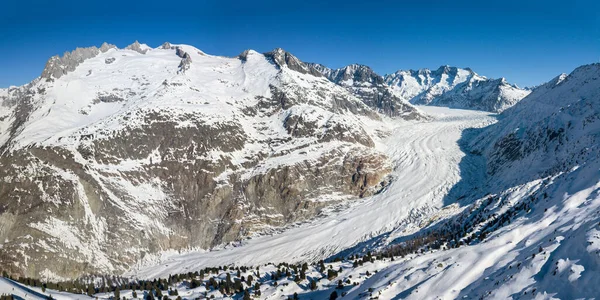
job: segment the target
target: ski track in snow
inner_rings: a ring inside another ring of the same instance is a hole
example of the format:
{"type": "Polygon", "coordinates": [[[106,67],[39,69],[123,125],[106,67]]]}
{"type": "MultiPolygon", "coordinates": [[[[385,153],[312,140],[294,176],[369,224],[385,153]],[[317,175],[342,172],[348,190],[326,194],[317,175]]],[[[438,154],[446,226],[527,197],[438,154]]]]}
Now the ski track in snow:
{"type": "Polygon", "coordinates": [[[448,192],[461,178],[459,164],[464,155],[457,142],[465,128],[481,127],[494,122],[495,118],[490,113],[434,107],[422,107],[422,109],[436,118],[430,122],[412,122],[393,120],[386,120],[386,124],[392,132],[389,136],[379,141],[377,147],[389,155],[394,165],[392,182],[382,193],[368,198],[357,200],[345,209],[275,235],[263,236],[244,241],[239,246],[210,251],[194,251],[181,254],[174,251],[165,252],[160,255],[150,256],[129,271],[124,275],[142,278],[166,277],[170,274],[194,271],[207,266],[230,265],[253,265],[271,262],[293,262],[326,258],[348,248],[382,234],[388,233],[388,240],[414,232],[427,223],[444,205],[443,201],[448,192]]]}

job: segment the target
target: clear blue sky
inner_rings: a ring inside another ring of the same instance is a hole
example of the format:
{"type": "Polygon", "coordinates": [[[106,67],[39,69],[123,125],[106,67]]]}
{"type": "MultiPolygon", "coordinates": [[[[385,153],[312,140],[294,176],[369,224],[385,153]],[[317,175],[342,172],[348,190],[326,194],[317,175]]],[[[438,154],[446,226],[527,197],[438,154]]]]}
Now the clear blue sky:
{"type": "Polygon", "coordinates": [[[575,66],[600,61],[600,4],[598,0],[544,1],[459,1],[325,1],[270,1],[247,0],[187,1],[114,1],[110,0],[86,1],[2,0],[0,7],[0,87],[23,84],[39,76],[48,57],[80,46],[100,45],[104,40],[123,48],[135,40],[156,46],[166,42],[191,44],[210,54],[234,56],[249,48],[264,52],[280,46],[307,62],[318,62],[334,68],[353,63],[367,64],[380,74],[390,73],[400,69],[436,68],[442,65],[469,67],[487,77],[505,77],[511,82],[526,86],[542,83],[563,72],[570,72],[575,66]]]}

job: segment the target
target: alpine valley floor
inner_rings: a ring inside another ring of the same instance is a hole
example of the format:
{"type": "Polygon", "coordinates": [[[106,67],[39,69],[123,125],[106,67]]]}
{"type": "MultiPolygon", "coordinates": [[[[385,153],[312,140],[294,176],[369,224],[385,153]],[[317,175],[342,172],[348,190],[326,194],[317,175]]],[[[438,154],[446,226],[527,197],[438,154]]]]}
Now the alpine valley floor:
{"type": "Polygon", "coordinates": [[[183,273],[209,266],[230,265],[251,265],[282,262],[314,261],[350,248],[345,254],[360,253],[365,249],[376,249],[402,236],[408,235],[443,216],[455,214],[461,210],[458,204],[445,203],[452,188],[452,194],[458,193],[453,188],[459,183],[472,188],[477,186],[485,173],[477,158],[466,157],[458,143],[464,129],[481,127],[493,123],[495,119],[493,114],[477,111],[422,106],[422,110],[435,117],[431,122],[385,120],[391,134],[377,142],[377,147],[388,154],[393,161],[394,166],[391,184],[379,194],[354,202],[346,207],[339,207],[329,210],[325,216],[308,223],[298,224],[281,232],[256,237],[214,251],[191,251],[187,253],[165,252],[159,256],[150,256],[124,275],[142,278],[165,278],[170,274],[183,273]],[[469,179],[468,184],[460,179],[469,179]]]}

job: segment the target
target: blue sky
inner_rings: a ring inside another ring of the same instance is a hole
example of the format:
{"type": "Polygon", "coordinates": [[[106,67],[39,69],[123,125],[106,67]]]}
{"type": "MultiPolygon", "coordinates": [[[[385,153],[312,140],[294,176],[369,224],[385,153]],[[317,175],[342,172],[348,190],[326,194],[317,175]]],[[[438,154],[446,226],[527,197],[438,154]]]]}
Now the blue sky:
{"type": "Polygon", "coordinates": [[[27,83],[39,75],[50,56],[72,50],[78,46],[98,46],[105,41],[124,47],[136,39],[155,47],[166,41],[190,44],[210,54],[234,56],[249,48],[263,53],[277,47],[284,48],[304,61],[321,63],[335,68],[354,63],[367,64],[380,74],[391,73],[400,69],[436,68],[442,65],[470,67],[479,74],[494,78],[505,77],[511,82],[524,86],[540,84],[563,72],[568,72],[580,65],[600,61],[600,1],[515,1],[511,0],[499,1],[311,1],[227,1],[152,1],[55,1],[3,0],[0,6],[0,87],[27,83]]]}

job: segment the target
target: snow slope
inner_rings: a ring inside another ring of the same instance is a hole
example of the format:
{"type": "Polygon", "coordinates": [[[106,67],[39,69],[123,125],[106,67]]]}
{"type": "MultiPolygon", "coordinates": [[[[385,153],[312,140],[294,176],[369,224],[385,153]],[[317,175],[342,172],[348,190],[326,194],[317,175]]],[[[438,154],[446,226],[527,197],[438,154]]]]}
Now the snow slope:
{"type": "Polygon", "coordinates": [[[35,300],[47,300],[50,295],[55,300],[94,299],[85,295],[74,294],[63,292],[48,290],[46,292],[42,292],[41,288],[32,287],[26,286],[14,281],[4,277],[0,277],[0,295],[9,294],[18,299],[35,300]]]}
{"type": "MultiPolygon", "coordinates": [[[[441,212],[445,195],[461,178],[461,172],[477,172],[477,164],[473,165],[471,170],[459,170],[458,165],[464,155],[457,143],[464,128],[485,126],[494,120],[488,113],[432,107],[421,107],[425,112],[434,116],[434,120],[426,123],[401,121],[390,119],[386,120],[390,134],[378,141],[377,147],[386,153],[393,161],[392,183],[381,193],[348,206],[329,211],[327,216],[271,236],[263,236],[244,241],[239,245],[215,251],[186,253],[182,254],[166,253],[160,257],[151,257],[125,274],[145,278],[164,277],[170,274],[185,272],[208,266],[232,264],[241,265],[251,265],[269,262],[291,262],[320,259],[384,234],[385,238],[376,241],[383,245],[397,237],[411,233],[428,223],[430,219],[440,215],[455,213],[458,208],[454,205],[441,212]]],[[[368,245],[374,247],[379,245],[368,245]]]]}

